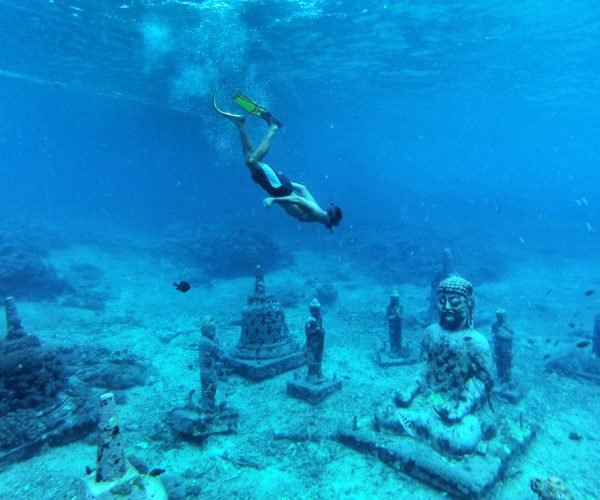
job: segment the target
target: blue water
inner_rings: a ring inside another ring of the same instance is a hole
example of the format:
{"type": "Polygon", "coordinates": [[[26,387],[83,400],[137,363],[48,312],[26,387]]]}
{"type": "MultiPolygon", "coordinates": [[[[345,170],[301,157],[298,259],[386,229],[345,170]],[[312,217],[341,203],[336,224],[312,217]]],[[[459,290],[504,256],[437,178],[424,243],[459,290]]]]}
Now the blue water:
{"type": "MultiPolygon", "coordinates": [[[[567,239],[586,238],[588,229],[600,227],[596,202],[600,185],[597,181],[598,128],[596,75],[600,58],[594,28],[600,21],[600,9],[576,0],[549,7],[538,2],[364,2],[352,8],[341,2],[102,2],[100,8],[92,2],[1,1],[0,77],[2,184],[2,216],[97,227],[153,229],[172,223],[204,220],[284,230],[294,223],[280,214],[262,212],[261,190],[248,179],[232,126],[212,114],[209,97],[216,87],[223,106],[232,109],[230,98],[239,89],[268,106],[285,125],[267,160],[293,179],[308,185],[323,206],[332,198],[344,208],[343,232],[357,226],[395,227],[407,222],[468,229],[469,234],[493,225],[527,239],[527,232],[546,232],[548,219],[567,239]],[[590,206],[576,205],[583,196],[590,206]]],[[[253,122],[257,139],[265,130],[253,122]]]]}

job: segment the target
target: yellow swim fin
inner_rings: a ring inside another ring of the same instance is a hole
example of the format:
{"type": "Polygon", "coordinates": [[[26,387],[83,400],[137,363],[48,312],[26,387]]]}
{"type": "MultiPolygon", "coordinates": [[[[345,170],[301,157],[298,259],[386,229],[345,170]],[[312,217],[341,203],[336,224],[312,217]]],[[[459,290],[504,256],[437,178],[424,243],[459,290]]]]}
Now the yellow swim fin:
{"type": "Polygon", "coordinates": [[[274,117],[270,112],[263,107],[242,94],[238,94],[233,97],[234,101],[246,111],[265,120],[269,126],[275,125],[279,128],[283,127],[282,126],[281,122],[274,117]]]}

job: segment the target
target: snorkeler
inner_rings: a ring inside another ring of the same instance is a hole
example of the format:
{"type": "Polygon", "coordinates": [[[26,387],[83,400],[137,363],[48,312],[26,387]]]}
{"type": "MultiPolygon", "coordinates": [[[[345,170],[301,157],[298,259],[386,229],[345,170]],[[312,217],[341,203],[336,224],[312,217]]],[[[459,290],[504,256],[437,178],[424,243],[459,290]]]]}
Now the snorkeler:
{"type": "Polygon", "coordinates": [[[332,203],[326,211],[322,209],[308,190],[304,185],[290,181],[282,172],[276,172],[268,165],[262,161],[266,155],[276,134],[283,125],[266,109],[240,94],[234,96],[234,101],[248,112],[265,120],[269,128],[266,135],[256,150],[253,148],[246,128],[244,116],[223,111],[217,106],[215,93],[213,97],[213,106],[216,112],[227,118],[235,125],[239,132],[243,150],[245,163],[250,170],[252,179],[264,189],[270,196],[262,200],[265,208],[271,207],[273,203],[279,204],[289,215],[302,222],[315,222],[323,224],[331,231],[339,224],[342,218],[342,212],[340,208],[332,203]]]}

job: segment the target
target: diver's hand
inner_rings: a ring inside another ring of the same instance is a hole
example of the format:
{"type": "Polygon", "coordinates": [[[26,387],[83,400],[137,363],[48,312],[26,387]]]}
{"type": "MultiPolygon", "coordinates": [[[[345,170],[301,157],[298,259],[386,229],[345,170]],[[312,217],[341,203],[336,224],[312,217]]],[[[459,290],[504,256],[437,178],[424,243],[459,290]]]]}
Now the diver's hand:
{"type": "Polygon", "coordinates": [[[264,208],[270,208],[272,205],[274,201],[274,198],[272,197],[268,197],[263,200],[263,204],[264,208]]]}

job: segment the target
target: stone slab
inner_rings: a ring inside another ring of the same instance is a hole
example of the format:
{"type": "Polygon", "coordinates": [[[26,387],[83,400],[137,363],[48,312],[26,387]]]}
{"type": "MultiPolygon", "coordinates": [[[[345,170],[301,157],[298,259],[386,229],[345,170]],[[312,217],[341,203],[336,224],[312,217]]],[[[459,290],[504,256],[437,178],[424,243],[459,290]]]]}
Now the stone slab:
{"type": "Polygon", "coordinates": [[[239,414],[235,411],[228,408],[220,408],[210,413],[206,413],[195,409],[182,408],[172,411],[169,417],[169,422],[175,431],[189,438],[201,439],[217,433],[232,433],[237,431],[239,414]]]}
{"type": "Polygon", "coordinates": [[[343,429],[338,432],[337,439],[344,444],[363,453],[375,456],[395,470],[406,474],[454,497],[461,498],[479,498],[488,493],[501,478],[511,460],[524,451],[535,436],[535,429],[527,425],[521,426],[511,422],[504,422],[500,425],[497,437],[485,442],[485,448],[478,453],[457,457],[451,457],[434,450],[425,442],[415,438],[370,430],[350,430],[343,429]]]}
{"type": "Polygon", "coordinates": [[[229,355],[224,357],[225,364],[231,367],[234,371],[240,375],[253,380],[262,380],[276,376],[284,372],[295,369],[305,364],[305,354],[303,350],[288,355],[271,359],[266,359],[256,360],[237,358],[229,355]]]}
{"type": "Polygon", "coordinates": [[[305,380],[295,380],[287,382],[287,394],[315,405],[320,403],[335,392],[341,390],[342,384],[341,380],[326,380],[319,384],[311,383],[305,380]]]}
{"type": "Polygon", "coordinates": [[[404,352],[399,356],[394,356],[389,352],[385,351],[381,351],[377,353],[377,360],[380,366],[384,367],[409,365],[414,364],[418,362],[418,358],[416,355],[412,356],[409,354],[404,352]]]}

